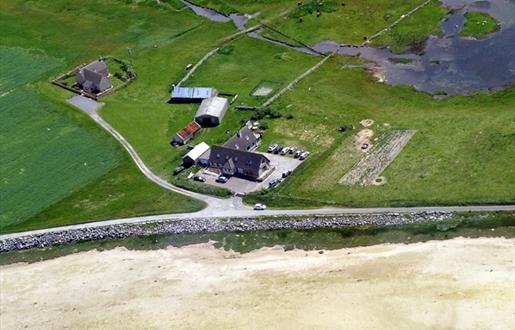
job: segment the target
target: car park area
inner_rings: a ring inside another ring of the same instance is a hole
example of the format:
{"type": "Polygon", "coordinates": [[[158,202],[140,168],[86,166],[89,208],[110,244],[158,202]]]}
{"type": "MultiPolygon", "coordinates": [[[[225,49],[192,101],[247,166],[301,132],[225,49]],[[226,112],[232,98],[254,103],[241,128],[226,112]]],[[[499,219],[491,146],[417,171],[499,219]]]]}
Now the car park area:
{"type": "Polygon", "coordinates": [[[275,180],[283,180],[283,173],[289,172],[290,174],[303,162],[297,158],[293,158],[291,155],[285,156],[278,154],[262,153],[270,159],[272,169],[269,175],[262,182],[252,181],[237,177],[232,177],[228,179],[226,183],[217,182],[218,174],[207,170],[203,169],[197,173],[206,179],[205,184],[209,184],[226,188],[236,193],[246,193],[269,188],[271,182],[275,180]]]}

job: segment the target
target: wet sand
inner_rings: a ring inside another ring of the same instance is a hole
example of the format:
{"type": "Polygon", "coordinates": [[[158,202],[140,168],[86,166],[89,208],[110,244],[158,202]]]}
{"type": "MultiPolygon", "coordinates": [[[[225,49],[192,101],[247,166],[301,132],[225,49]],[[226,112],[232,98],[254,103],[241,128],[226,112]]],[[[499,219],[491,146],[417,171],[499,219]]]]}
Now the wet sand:
{"type": "Polygon", "coordinates": [[[243,255],[216,249],[209,244],[152,251],[129,251],[123,248],[102,252],[90,251],[32,264],[16,264],[0,267],[0,324],[2,329],[36,328],[40,329],[85,328],[134,329],[152,328],[177,329],[222,329],[245,328],[278,329],[404,329],[447,328],[466,329],[479,328],[514,329],[514,239],[466,239],[460,238],[446,241],[434,241],[409,245],[391,244],[320,252],[299,250],[284,252],[281,248],[263,249],[243,255]]]}

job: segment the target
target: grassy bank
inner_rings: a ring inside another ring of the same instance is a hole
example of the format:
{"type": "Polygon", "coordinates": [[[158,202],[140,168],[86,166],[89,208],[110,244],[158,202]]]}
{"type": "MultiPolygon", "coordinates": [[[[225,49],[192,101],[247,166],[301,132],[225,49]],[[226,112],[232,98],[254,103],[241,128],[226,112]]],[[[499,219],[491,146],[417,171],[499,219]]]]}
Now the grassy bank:
{"type": "MultiPolygon", "coordinates": [[[[270,23],[276,29],[307,44],[313,44],[320,41],[330,39],[341,43],[356,44],[361,44],[365,38],[381,30],[407,12],[423,2],[422,0],[413,1],[405,0],[350,0],[343,3],[339,1],[324,1],[324,8],[312,11],[299,9],[295,10],[290,14],[282,18],[278,18],[270,23]],[[318,16],[317,11],[321,12],[318,16]]],[[[307,6],[312,1],[305,1],[307,6]]]]}
{"type": "Polygon", "coordinates": [[[431,35],[441,35],[442,33],[440,25],[449,10],[443,8],[439,0],[434,0],[420,9],[374,40],[371,44],[376,47],[389,47],[393,52],[400,53],[412,51],[416,53],[422,51],[425,40],[431,35]]]}
{"type": "Polygon", "coordinates": [[[492,17],[488,14],[479,12],[466,12],[465,15],[465,22],[463,30],[460,33],[461,36],[473,37],[477,39],[480,39],[485,37],[492,33],[500,30],[500,24],[492,17]]]}
{"type": "Polygon", "coordinates": [[[213,241],[217,248],[245,253],[265,247],[270,247],[280,245],[287,250],[294,249],[312,250],[325,249],[337,249],[388,243],[410,243],[423,242],[431,240],[443,240],[458,237],[499,237],[514,238],[514,214],[510,212],[492,212],[488,213],[456,213],[450,220],[434,223],[430,222],[395,226],[362,226],[334,229],[322,229],[297,231],[293,230],[260,231],[256,232],[232,233],[225,232],[204,234],[156,235],[145,237],[132,237],[124,239],[87,242],[47,248],[4,253],[0,254],[0,266],[17,262],[33,262],[50,259],[82,251],[97,250],[108,250],[121,246],[134,250],[147,250],[162,249],[170,246],[179,247],[213,241]]]}

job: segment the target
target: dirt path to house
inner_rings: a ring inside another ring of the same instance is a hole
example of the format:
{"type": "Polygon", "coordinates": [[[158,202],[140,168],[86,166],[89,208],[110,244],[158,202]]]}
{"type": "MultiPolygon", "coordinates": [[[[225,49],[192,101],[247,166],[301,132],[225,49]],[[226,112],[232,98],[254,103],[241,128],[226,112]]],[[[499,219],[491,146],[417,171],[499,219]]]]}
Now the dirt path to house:
{"type": "Polygon", "coordinates": [[[365,186],[373,184],[375,180],[398,155],[406,145],[415,133],[414,129],[413,130],[397,131],[386,133],[388,135],[380,137],[379,140],[378,145],[371,149],[368,154],[364,157],[350,170],[344,175],[340,181],[340,183],[347,185],[353,185],[358,184],[365,186]]]}
{"type": "Polygon", "coordinates": [[[286,252],[279,248],[263,249],[242,255],[215,249],[210,244],[151,251],[128,251],[122,248],[104,252],[90,251],[32,264],[17,264],[1,267],[1,295],[0,316],[3,329],[41,328],[52,329],[144,329],[228,329],[243,328],[266,329],[383,329],[387,328],[406,329],[450,328],[457,329],[513,329],[514,297],[513,277],[514,267],[513,251],[515,240],[501,238],[479,239],[458,239],[412,244],[383,245],[318,252],[297,250],[286,252]]]}

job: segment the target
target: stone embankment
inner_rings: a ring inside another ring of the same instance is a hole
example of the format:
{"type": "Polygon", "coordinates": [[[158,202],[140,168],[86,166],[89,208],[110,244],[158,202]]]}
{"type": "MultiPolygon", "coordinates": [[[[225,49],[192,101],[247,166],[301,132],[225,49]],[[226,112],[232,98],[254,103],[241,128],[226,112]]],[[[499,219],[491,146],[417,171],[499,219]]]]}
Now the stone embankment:
{"type": "Polygon", "coordinates": [[[69,244],[86,241],[125,238],[131,236],[140,236],[160,234],[187,234],[220,232],[224,231],[231,232],[238,232],[289,229],[296,230],[304,230],[326,228],[339,228],[352,226],[373,225],[395,225],[425,222],[434,222],[448,220],[453,213],[447,212],[424,212],[422,213],[401,213],[341,215],[329,217],[325,216],[293,217],[288,218],[283,216],[264,218],[227,219],[211,219],[207,218],[179,220],[134,224],[111,225],[103,227],[77,229],[23,236],[15,238],[7,238],[0,241],[0,252],[5,252],[35,248],[41,248],[63,244],[69,244]]]}

